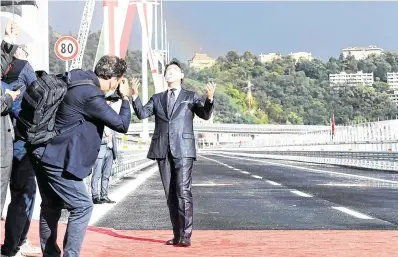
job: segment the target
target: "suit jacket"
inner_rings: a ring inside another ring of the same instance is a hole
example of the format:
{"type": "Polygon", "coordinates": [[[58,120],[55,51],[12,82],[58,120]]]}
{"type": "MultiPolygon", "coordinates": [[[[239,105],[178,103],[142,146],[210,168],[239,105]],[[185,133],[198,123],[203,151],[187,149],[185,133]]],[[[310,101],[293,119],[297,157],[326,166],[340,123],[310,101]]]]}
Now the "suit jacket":
{"type": "Polygon", "coordinates": [[[174,158],[196,158],[196,151],[193,127],[193,120],[195,115],[206,120],[210,119],[213,109],[213,104],[207,98],[204,104],[198,95],[194,92],[181,89],[171,114],[167,114],[167,108],[168,96],[167,91],[153,95],[144,107],[138,97],[133,103],[133,107],[136,114],[139,119],[144,119],[153,115],[155,116],[155,128],[147,158],[152,159],[167,158],[168,146],[174,158]]]}
{"type": "Polygon", "coordinates": [[[93,81],[95,85],[85,85],[77,86],[67,91],[62,103],[60,105],[56,116],[55,129],[66,129],[80,120],[85,120],[82,124],[71,129],[53,138],[45,147],[41,160],[46,163],[63,168],[70,173],[81,179],[88,176],[99,154],[104,129],[104,125],[116,131],[123,133],[127,133],[131,117],[130,106],[129,101],[123,100],[119,115],[107,104],[103,93],[100,89],[98,79],[93,71],[74,70],[70,72],[72,81],[86,80],[88,79],[93,81]]]}
{"type": "Polygon", "coordinates": [[[117,150],[118,152],[117,144],[116,135],[115,131],[112,131],[112,136],[113,134],[112,138],[113,148],[112,147],[113,160],[116,160],[117,158],[117,150]]]}

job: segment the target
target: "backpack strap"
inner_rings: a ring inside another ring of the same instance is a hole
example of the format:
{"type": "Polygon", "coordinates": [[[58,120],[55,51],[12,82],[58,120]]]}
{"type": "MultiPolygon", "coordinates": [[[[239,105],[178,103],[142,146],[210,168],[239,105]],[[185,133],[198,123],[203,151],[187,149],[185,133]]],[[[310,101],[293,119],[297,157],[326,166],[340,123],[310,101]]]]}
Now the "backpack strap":
{"type": "Polygon", "coordinates": [[[74,88],[74,87],[82,85],[89,85],[98,86],[94,84],[92,80],[82,80],[80,81],[75,81],[71,83],[68,84],[68,89],[74,88]]]}
{"type": "Polygon", "coordinates": [[[68,90],[73,88],[77,86],[84,85],[90,85],[97,86],[93,81],[89,79],[76,81],[72,81],[71,74],[71,72],[65,72],[62,74],[57,75],[64,80],[68,86],[68,90]]]}
{"type": "Polygon", "coordinates": [[[71,130],[72,129],[84,123],[85,121],[85,119],[83,118],[79,120],[61,129],[55,130],[56,135],[60,135],[61,134],[71,130]]]}

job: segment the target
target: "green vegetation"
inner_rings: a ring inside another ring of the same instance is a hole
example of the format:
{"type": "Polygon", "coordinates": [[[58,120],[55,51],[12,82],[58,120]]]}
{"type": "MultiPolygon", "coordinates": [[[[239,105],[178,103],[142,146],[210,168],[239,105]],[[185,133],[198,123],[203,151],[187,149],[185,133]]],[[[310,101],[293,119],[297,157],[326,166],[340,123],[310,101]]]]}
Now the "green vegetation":
{"type": "MultiPolygon", "coordinates": [[[[186,74],[185,85],[187,89],[193,90],[204,96],[207,82],[214,80],[217,84],[214,118],[214,122],[227,123],[284,124],[328,125],[334,111],[337,124],[344,124],[397,116],[397,107],[389,100],[388,95],[391,91],[386,81],[387,72],[398,72],[398,54],[387,52],[380,56],[372,56],[364,60],[359,61],[350,56],[345,59],[341,57],[337,59],[332,57],[326,63],[320,60],[304,61],[296,62],[289,57],[283,57],[270,63],[261,63],[255,55],[248,51],[241,55],[231,50],[224,56],[218,58],[214,66],[196,72],[185,65],[184,69],[186,74]],[[357,72],[359,70],[366,72],[374,72],[376,82],[371,86],[358,85],[354,87],[344,86],[337,89],[329,86],[328,77],[330,73],[338,73],[342,71],[349,73],[357,72]],[[248,80],[251,84],[252,99],[248,99],[248,80]]],[[[83,68],[92,70],[100,33],[96,32],[90,34],[85,52],[83,68]]],[[[126,59],[128,66],[127,76],[141,76],[141,51],[128,51],[126,59]]],[[[56,58],[53,48],[58,36],[51,28],[50,43],[50,71],[57,73],[64,71],[65,64],[56,58]]],[[[150,88],[149,97],[154,92],[149,71],[148,78],[150,88]]]]}

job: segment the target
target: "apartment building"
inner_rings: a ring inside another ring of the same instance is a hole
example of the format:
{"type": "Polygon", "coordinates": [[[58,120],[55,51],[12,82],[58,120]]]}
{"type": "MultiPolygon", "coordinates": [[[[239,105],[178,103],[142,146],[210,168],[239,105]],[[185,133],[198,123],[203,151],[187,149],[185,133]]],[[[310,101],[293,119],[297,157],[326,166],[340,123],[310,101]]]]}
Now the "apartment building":
{"type": "Polygon", "coordinates": [[[329,80],[330,86],[337,86],[342,85],[355,86],[359,84],[361,84],[370,86],[372,85],[374,81],[374,77],[373,73],[364,73],[360,71],[356,73],[348,73],[342,72],[338,74],[330,74],[329,76],[329,80]]]}
{"type": "Polygon", "coordinates": [[[366,59],[369,56],[373,54],[378,55],[382,54],[383,51],[384,50],[376,46],[369,46],[367,47],[350,47],[342,49],[341,53],[343,54],[344,58],[345,58],[350,55],[354,56],[356,60],[366,59]]]}

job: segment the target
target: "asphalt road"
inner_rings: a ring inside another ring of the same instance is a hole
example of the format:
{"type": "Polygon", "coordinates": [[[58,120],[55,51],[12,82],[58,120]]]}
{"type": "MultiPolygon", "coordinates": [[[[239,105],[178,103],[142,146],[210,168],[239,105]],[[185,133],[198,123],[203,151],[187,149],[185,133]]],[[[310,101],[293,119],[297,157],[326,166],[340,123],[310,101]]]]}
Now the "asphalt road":
{"type": "MultiPolygon", "coordinates": [[[[248,157],[235,158],[224,155],[202,154],[194,164],[193,185],[194,207],[194,230],[253,230],[276,229],[290,230],[303,229],[345,229],[360,230],[381,229],[398,229],[398,173],[388,173],[380,171],[369,171],[343,168],[326,165],[309,165],[298,163],[280,161],[260,160],[248,157]]],[[[158,171],[156,171],[134,190],[121,199],[113,199],[119,202],[100,217],[94,225],[122,230],[151,229],[171,229],[165,197],[158,171]]],[[[127,177],[110,190],[115,191],[124,184],[138,179],[147,171],[143,171],[127,177]]]]}

